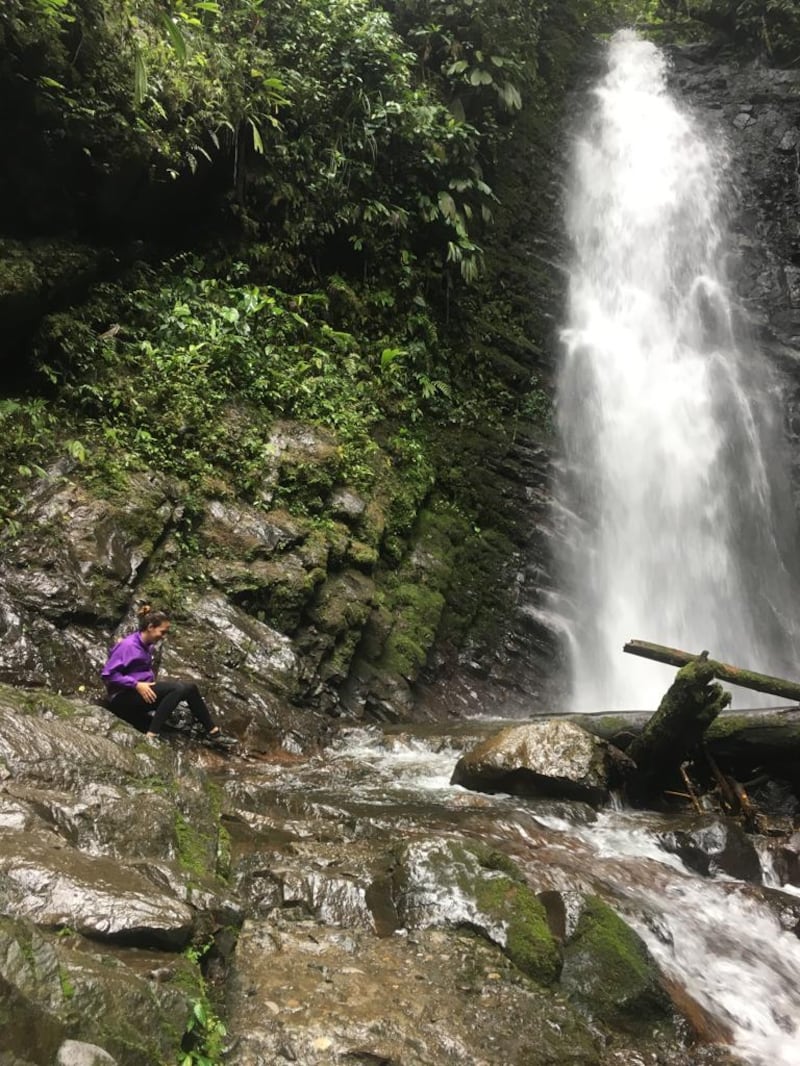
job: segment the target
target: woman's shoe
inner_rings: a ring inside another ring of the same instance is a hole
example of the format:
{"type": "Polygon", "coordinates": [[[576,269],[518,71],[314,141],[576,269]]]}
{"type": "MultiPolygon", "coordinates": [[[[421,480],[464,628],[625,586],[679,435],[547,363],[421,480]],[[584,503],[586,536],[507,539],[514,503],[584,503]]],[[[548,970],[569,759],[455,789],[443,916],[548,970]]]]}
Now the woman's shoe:
{"type": "Polygon", "coordinates": [[[206,739],[213,745],[222,749],[229,750],[237,746],[238,742],[235,738],[222,733],[218,726],[216,729],[211,731],[206,734],[206,739]]]}

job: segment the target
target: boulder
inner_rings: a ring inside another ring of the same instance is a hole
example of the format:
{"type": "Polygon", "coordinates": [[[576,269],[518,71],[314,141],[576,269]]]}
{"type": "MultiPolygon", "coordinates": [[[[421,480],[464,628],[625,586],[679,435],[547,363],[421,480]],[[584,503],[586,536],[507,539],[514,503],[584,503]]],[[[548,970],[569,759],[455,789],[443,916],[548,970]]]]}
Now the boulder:
{"type": "Polygon", "coordinates": [[[520,873],[511,860],[479,844],[435,839],[412,843],[399,854],[394,878],[399,920],[408,928],[447,927],[472,929],[499,947],[518,968],[542,985],[551,985],[558,979],[561,963],[559,951],[548,925],[545,908],[523,881],[520,873]]]}
{"type": "Polygon", "coordinates": [[[204,546],[215,553],[232,554],[239,558],[268,558],[300,543],[306,534],[305,522],[282,511],[265,512],[239,501],[212,499],[207,503],[200,531],[200,536],[204,546]]]}
{"type": "Polygon", "coordinates": [[[115,625],[126,610],[146,560],[180,514],[180,506],[171,500],[169,486],[155,475],[132,475],[125,492],[113,500],[97,497],[56,469],[40,481],[14,518],[25,534],[5,543],[0,574],[0,679],[19,684],[51,683],[54,688],[72,687],[93,681],[105,651],[94,632],[97,627],[115,625]]]}
{"type": "Polygon", "coordinates": [[[65,700],[57,703],[64,713],[73,717],[45,718],[36,713],[36,696],[0,686],[0,781],[29,782],[56,788],[73,788],[85,781],[112,781],[143,776],[147,771],[140,766],[135,753],[98,732],[96,726],[98,722],[107,727],[116,720],[106,713],[78,702],[71,704],[65,700]]]}
{"type": "Polygon", "coordinates": [[[704,875],[722,874],[759,885],[762,880],[761,864],[753,841],[735,821],[720,816],[708,815],[685,819],[685,824],[657,833],[658,843],[667,851],[678,855],[688,868],[704,875]]]}
{"type": "Polygon", "coordinates": [[[800,886],[800,831],[797,831],[780,843],[776,849],[775,863],[782,882],[795,886],[800,886]]]}
{"type": "Polygon", "coordinates": [[[631,1033],[644,1034],[673,1021],[673,1012],[670,1001],[661,985],[658,969],[643,941],[609,906],[597,897],[590,896],[585,899],[583,909],[573,933],[565,947],[561,983],[570,998],[594,1019],[631,1033]]]}
{"type": "Polygon", "coordinates": [[[48,929],[72,928],[86,937],[140,946],[179,950],[188,942],[194,927],[194,911],[170,894],[157,890],[153,883],[130,865],[103,857],[90,856],[68,846],[55,834],[40,831],[28,832],[0,829],[0,912],[22,918],[48,929]]]}
{"type": "Polygon", "coordinates": [[[65,1040],[59,1048],[57,1053],[55,1066],[117,1066],[117,1060],[96,1045],[74,1040],[65,1040]]]}
{"type": "Polygon", "coordinates": [[[188,960],[144,952],[129,965],[110,954],[98,955],[95,950],[87,950],[78,937],[70,937],[70,943],[42,932],[24,920],[0,917],[0,1062],[38,1066],[89,1066],[115,1062],[122,1066],[144,1066],[176,1060],[191,1005],[192,972],[188,960]],[[151,975],[158,970],[166,979],[155,981],[151,975]]]}
{"type": "Polygon", "coordinates": [[[582,800],[593,805],[604,803],[617,779],[620,762],[624,757],[607,743],[593,736],[573,723],[557,719],[510,727],[487,739],[459,759],[452,776],[451,783],[479,791],[492,792],[505,792],[516,795],[546,796],[582,800]]]}

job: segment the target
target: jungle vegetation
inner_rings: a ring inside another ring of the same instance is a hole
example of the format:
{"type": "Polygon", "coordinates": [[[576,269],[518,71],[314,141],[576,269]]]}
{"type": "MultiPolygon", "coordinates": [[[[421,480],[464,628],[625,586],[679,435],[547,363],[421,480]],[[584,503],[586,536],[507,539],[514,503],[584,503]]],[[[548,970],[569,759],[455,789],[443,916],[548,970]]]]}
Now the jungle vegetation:
{"type": "MultiPolygon", "coordinates": [[[[0,18],[0,90],[6,103],[0,129],[10,153],[0,178],[0,313],[5,323],[8,359],[23,371],[8,378],[0,406],[0,505],[8,521],[19,492],[59,454],[83,465],[87,475],[108,483],[139,466],[163,469],[201,492],[221,478],[254,499],[267,428],[277,418],[304,420],[332,429],[340,445],[341,479],[367,489],[379,474],[373,455],[380,447],[405,478],[410,500],[421,500],[437,480],[458,498],[464,487],[449,434],[479,424],[512,436],[521,423],[546,436],[550,419],[545,301],[557,297],[559,278],[532,253],[532,236],[545,241],[554,219],[547,196],[550,138],[568,80],[591,35],[628,22],[684,21],[689,33],[709,24],[776,62],[796,62],[797,10],[792,0],[565,0],[144,0],[5,0],[0,18]]],[[[297,492],[294,507],[314,507],[297,492]]]]}

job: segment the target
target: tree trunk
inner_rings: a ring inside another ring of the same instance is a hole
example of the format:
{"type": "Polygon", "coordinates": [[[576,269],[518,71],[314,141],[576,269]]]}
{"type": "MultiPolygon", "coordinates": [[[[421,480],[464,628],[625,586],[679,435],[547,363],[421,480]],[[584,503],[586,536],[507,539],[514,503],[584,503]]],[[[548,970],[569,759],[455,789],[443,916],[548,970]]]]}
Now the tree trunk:
{"type": "MultiPolygon", "coordinates": [[[[714,668],[712,676],[735,685],[794,701],[800,701],[800,682],[794,682],[746,670],[707,658],[708,664],[714,668]]],[[[705,657],[707,653],[695,654],[639,640],[632,640],[624,645],[623,651],[670,665],[681,667],[705,657]]]]}
{"type": "Polygon", "coordinates": [[[657,711],[648,722],[640,735],[634,739],[627,751],[639,770],[639,784],[646,791],[661,788],[665,783],[674,779],[685,759],[697,750],[705,731],[731,699],[730,694],[714,681],[716,664],[697,658],[681,668],[662,700],[657,711]]]}

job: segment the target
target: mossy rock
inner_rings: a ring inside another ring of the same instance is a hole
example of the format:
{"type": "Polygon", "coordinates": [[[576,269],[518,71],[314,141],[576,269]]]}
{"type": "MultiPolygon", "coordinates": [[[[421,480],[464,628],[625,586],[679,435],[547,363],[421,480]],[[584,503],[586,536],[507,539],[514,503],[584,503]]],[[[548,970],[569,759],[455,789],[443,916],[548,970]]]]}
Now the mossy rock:
{"type": "Polygon", "coordinates": [[[309,615],[316,625],[324,632],[337,635],[354,628],[360,631],[366,620],[369,613],[374,592],[374,582],[359,571],[350,570],[343,573],[330,576],[319,588],[315,603],[309,611],[309,615]]]}
{"type": "Polygon", "coordinates": [[[346,553],[346,559],[354,565],[368,572],[372,570],[378,562],[379,554],[376,548],[367,543],[357,540],[351,540],[347,546],[346,553]]]}
{"type": "Polygon", "coordinates": [[[51,690],[43,688],[33,688],[29,689],[0,683],[0,702],[13,707],[18,713],[40,716],[63,718],[72,718],[86,713],[88,705],[82,700],[71,700],[51,690]]]}
{"type": "Polygon", "coordinates": [[[561,967],[560,950],[550,930],[545,907],[524,881],[522,874],[510,858],[478,842],[465,843],[445,840],[431,840],[414,843],[400,855],[395,877],[395,897],[400,917],[412,926],[422,927],[439,925],[472,929],[497,945],[522,972],[541,985],[550,986],[557,982],[561,967]]]}
{"type": "Polygon", "coordinates": [[[425,662],[434,640],[445,603],[444,595],[434,588],[408,581],[396,584],[384,594],[384,606],[393,618],[392,628],[387,637],[376,666],[383,671],[396,674],[410,681],[415,680],[425,662]]]}
{"type": "Polygon", "coordinates": [[[589,896],[586,901],[573,936],[565,949],[561,983],[570,998],[593,1018],[618,1029],[638,1035],[648,1035],[657,1026],[671,1025],[673,1018],[671,1004],[660,983],[660,977],[654,960],[639,935],[625,923],[613,909],[597,897],[589,896]]]}
{"type": "Polygon", "coordinates": [[[81,938],[71,937],[71,943],[43,933],[27,922],[0,917],[0,1024],[3,1033],[2,1046],[5,1052],[19,1055],[25,1062],[54,1063],[59,1045],[67,1038],[103,1047],[121,1066],[143,1066],[176,1060],[191,1007],[192,992],[199,982],[191,976],[192,965],[182,957],[152,955],[152,965],[167,962],[172,975],[167,982],[154,982],[127,965],[116,955],[84,950],[81,938]]]}
{"type": "Polygon", "coordinates": [[[208,576],[212,583],[234,603],[250,615],[284,633],[293,633],[299,625],[304,611],[313,598],[315,589],[324,578],[325,571],[318,569],[309,571],[293,552],[272,559],[246,562],[226,560],[213,560],[208,567],[208,576]]]}

